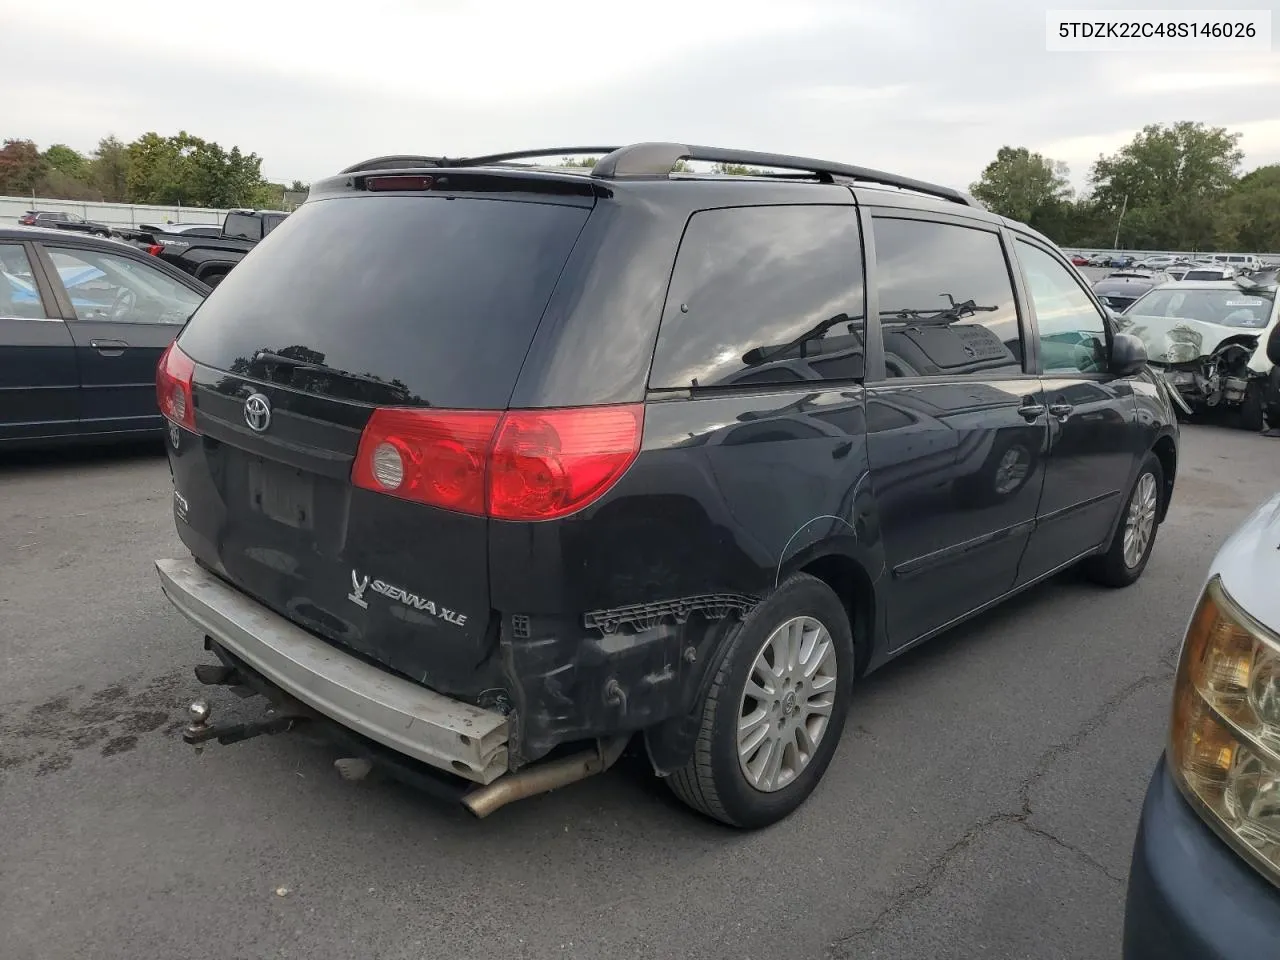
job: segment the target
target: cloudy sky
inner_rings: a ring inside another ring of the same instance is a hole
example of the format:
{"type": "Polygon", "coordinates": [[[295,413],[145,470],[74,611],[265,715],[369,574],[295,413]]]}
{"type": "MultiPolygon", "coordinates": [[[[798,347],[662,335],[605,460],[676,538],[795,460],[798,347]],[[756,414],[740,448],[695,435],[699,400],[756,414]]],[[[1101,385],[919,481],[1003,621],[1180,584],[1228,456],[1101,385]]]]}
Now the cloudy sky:
{"type": "MultiPolygon", "coordinates": [[[[1069,164],[1078,186],[1098,153],[1116,150],[1145,123],[1198,120],[1242,132],[1246,168],[1280,161],[1280,60],[1275,53],[1050,53],[1045,50],[1045,8],[1172,7],[1177,2],[1048,3],[1031,0],[687,0],[658,4],[546,0],[375,0],[326,5],[295,0],[162,0],[0,0],[0,61],[6,65],[0,135],[90,149],[109,132],[127,141],[148,130],[191,133],[260,154],[270,179],[311,181],[368,156],[397,152],[465,154],[533,146],[663,139],[822,156],[966,187],[1003,144],[1024,145],[1069,164]]],[[[1185,7],[1267,6],[1271,3],[1201,0],[1185,7]]]]}

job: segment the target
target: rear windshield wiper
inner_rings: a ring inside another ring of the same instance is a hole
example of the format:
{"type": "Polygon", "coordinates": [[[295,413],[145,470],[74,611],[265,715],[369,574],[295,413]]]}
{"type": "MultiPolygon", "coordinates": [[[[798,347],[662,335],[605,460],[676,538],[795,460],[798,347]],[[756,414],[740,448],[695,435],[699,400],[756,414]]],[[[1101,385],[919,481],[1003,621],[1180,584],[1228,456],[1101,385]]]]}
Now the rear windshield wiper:
{"type": "Polygon", "coordinates": [[[374,376],[350,373],[319,362],[303,360],[265,350],[259,350],[254,355],[254,361],[266,361],[270,363],[326,373],[344,379],[368,383],[381,386],[388,386],[387,381],[374,376]]]}

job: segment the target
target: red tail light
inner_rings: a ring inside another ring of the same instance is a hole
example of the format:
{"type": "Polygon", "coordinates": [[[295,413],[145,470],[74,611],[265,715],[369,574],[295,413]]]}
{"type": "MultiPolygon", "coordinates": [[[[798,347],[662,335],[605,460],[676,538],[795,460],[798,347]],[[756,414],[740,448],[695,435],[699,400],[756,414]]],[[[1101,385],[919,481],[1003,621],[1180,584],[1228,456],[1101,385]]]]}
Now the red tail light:
{"type": "Polygon", "coordinates": [[[150,255],[155,256],[159,256],[163,251],[163,246],[156,244],[151,244],[146,248],[146,252],[150,255]]]}
{"type": "Polygon", "coordinates": [[[157,400],[160,411],[168,420],[194,433],[198,432],[195,425],[192,387],[194,364],[193,360],[180,350],[174,342],[166,349],[158,364],[156,378],[157,400]]]}
{"type": "Polygon", "coordinates": [[[643,424],[643,405],[535,411],[509,411],[503,418],[494,441],[489,463],[488,506],[491,517],[513,520],[542,520],[568,515],[595,500],[619,479],[638,454],[643,424]]]}
{"type": "Polygon", "coordinates": [[[500,412],[472,411],[443,412],[394,408],[376,409],[363,431],[352,474],[352,482],[359,487],[465,513],[484,513],[486,458],[491,438],[501,416],[500,412]]]}
{"type": "Polygon", "coordinates": [[[643,405],[505,412],[414,410],[390,407],[375,410],[363,433],[351,475],[355,486],[461,512],[510,520],[544,520],[569,515],[598,498],[618,480],[638,455],[643,425],[643,405]]]}

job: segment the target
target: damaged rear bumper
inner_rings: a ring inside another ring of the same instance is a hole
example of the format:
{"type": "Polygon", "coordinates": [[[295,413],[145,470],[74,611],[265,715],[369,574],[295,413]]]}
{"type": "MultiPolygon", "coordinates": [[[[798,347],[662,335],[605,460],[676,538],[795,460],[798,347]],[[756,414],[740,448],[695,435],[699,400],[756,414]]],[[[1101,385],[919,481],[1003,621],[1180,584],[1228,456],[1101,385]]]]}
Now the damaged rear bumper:
{"type": "Polygon", "coordinates": [[[156,564],[163,590],[172,603],[208,636],[286,693],[331,720],[397,752],[476,783],[489,784],[508,771],[508,720],[503,714],[457,701],[391,674],[339,650],[222,582],[190,559],[157,560],[156,564]]]}

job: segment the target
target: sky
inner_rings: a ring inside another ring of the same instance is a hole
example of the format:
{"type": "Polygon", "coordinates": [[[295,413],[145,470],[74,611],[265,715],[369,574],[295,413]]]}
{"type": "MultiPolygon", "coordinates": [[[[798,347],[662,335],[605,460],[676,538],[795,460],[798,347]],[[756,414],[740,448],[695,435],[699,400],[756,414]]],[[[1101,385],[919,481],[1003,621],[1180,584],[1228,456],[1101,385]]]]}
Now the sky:
{"type": "MultiPolygon", "coordinates": [[[[30,138],[43,148],[58,141],[87,152],[107,133],[127,141],[150,129],[165,135],[183,131],[259,154],[269,180],[311,182],[359,160],[387,153],[464,155],[541,146],[665,140],[805,155],[875,167],[966,189],[1002,145],[1025,146],[1069,165],[1073,184],[1084,187],[1091,162],[1125,144],[1144,124],[1196,120],[1242,133],[1245,169],[1280,161],[1280,58],[1273,52],[1048,52],[1044,36],[1047,4],[1029,0],[744,0],[655,4],[512,0],[363,0],[331,5],[285,0],[219,0],[215,4],[163,0],[0,0],[0,61],[6,68],[0,103],[0,138],[30,138]]],[[[1177,4],[1128,0],[1124,8],[1167,8],[1177,4]]],[[[1071,9],[1106,8],[1095,0],[1073,0],[1071,9]]],[[[1268,8],[1261,0],[1236,0],[1236,7],[1268,8]]]]}

